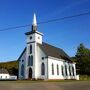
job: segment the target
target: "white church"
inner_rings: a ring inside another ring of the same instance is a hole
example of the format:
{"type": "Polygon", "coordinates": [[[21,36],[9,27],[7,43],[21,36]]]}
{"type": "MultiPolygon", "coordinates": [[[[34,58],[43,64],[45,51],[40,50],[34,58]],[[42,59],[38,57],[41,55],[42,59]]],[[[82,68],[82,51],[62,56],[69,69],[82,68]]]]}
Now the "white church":
{"type": "Polygon", "coordinates": [[[26,42],[26,46],[24,50],[20,56],[18,60],[19,60],[19,79],[33,79],[38,80],[36,79],[50,80],[54,80],[54,79],[56,80],[61,79],[59,80],[66,79],[76,79],[76,70],[75,63],[72,61],[71,60],[69,56],[61,49],[47,43],[43,42],[42,38],[43,36],[43,34],[42,33],[38,31],[36,17],[35,13],[34,16],[32,26],[32,30],[29,32],[25,33],[26,37],[27,37],[26,42]]]}

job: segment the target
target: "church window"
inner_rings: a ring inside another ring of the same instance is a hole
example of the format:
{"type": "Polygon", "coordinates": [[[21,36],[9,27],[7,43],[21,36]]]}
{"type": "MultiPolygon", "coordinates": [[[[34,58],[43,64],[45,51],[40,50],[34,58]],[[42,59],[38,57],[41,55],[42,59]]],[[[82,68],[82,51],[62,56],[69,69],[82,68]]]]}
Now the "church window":
{"type": "Polygon", "coordinates": [[[68,75],[67,72],[67,66],[65,64],[65,71],[66,77],[68,75]]]}
{"type": "Polygon", "coordinates": [[[57,63],[57,75],[59,75],[59,65],[57,63]]]}
{"type": "Polygon", "coordinates": [[[45,64],[43,62],[41,65],[41,75],[45,75],[45,64]]]}
{"type": "Polygon", "coordinates": [[[24,60],[21,61],[24,62],[24,60]]]}
{"type": "Polygon", "coordinates": [[[6,78],[7,80],[7,75],[6,78]]]}
{"type": "Polygon", "coordinates": [[[72,71],[74,77],[74,67],[72,65],[72,71]]]}
{"type": "Polygon", "coordinates": [[[37,38],[40,39],[40,37],[37,38]]]}
{"type": "Polygon", "coordinates": [[[44,60],[44,57],[42,57],[42,60],[44,60]]]}
{"type": "Polygon", "coordinates": [[[33,56],[31,54],[31,57],[30,62],[31,62],[30,66],[33,66],[33,56]]]}
{"type": "Polygon", "coordinates": [[[24,65],[22,63],[21,68],[21,76],[24,77],[24,65]]]}
{"type": "Polygon", "coordinates": [[[30,45],[30,54],[32,54],[32,45],[30,45]]]}
{"type": "Polygon", "coordinates": [[[2,75],[1,78],[2,80],[2,75]]]}
{"type": "Polygon", "coordinates": [[[65,67],[61,66],[62,75],[64,76],[64,68],[65,67]]]}
{"type": "Polygon", "coordinates": [[[71,77],[71,66],[69,66],[69,74],[71,77]]]}
{"type": "Polygon", "coordinates": [[[30,41],[32,38],[32,36],[30,36],[30,41]]]}
{"type": "Polygon", "coordinates": [[[30,55],[29,57],[28,55],[28,66],[30,66],[31,60],[30,62],[31,58],[30,55]]]}
{"type": "Polygon", "coordinates": [[[52,64],[52,75],[54,75],[54,64],[52,64]]]}
{"type": "Polygon", "coordinates": [[[28,57],[28,66],[33,66],[33,56],[32,55],[28,57]]]}

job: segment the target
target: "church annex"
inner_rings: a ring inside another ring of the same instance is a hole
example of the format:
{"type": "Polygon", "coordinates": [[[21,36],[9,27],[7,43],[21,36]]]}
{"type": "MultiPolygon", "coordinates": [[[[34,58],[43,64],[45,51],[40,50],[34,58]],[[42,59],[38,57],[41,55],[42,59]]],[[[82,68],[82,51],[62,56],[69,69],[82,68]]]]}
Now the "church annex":
{"type": "Polygon", "coordinates": [[[24,50],[20,56],[19,59],[19,79],[46,79],[44,80],[53,79],[76,79],[76,70],[75,63],[71,61],[70,57],[61,49],[54,46],[46,43],[42,41],[43,34],[41,33],[37,30],[37,25],[36,16],[34,13],[34,16],[32,26],[32,30],[29,32],[25,33],[26,37],[27,37],[26,42],[26,46],[24,50]]]}

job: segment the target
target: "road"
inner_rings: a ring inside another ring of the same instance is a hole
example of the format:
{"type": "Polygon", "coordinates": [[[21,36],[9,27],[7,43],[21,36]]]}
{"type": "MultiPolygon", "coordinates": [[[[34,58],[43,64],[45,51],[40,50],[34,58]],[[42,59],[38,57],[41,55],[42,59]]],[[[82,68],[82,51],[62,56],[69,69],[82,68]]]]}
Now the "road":
{"type": "Polygon", "coordinates": [[[0,80],[0,90],[90,90],[90,81],[81,81],[75,82],[77,81],[73,82],[34,82],[32,83],[33,82],[28,83],[30,82],[26,83],[22,82],[24,83],[20,82],[21,83],[13,82],[1,82],[0,80]]]}

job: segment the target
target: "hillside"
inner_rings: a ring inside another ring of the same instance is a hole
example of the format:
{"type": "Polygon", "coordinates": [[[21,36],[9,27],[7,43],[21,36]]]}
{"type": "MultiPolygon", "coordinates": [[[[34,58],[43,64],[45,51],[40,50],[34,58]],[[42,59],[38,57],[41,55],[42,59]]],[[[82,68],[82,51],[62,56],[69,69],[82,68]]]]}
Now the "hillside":
{"type": "Polygon", "coordinates": [[[18,61],[14,60],[16,61],[3,62],[0,63],[0,68],[4,68],[8,70],[8,72],[12,75],[18,75],[18,61]]]}

